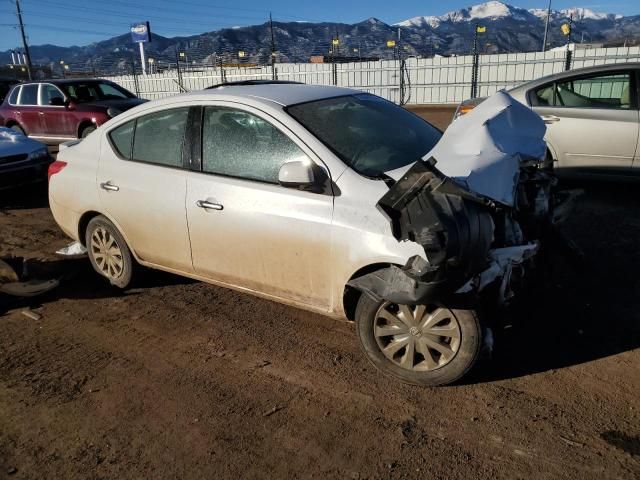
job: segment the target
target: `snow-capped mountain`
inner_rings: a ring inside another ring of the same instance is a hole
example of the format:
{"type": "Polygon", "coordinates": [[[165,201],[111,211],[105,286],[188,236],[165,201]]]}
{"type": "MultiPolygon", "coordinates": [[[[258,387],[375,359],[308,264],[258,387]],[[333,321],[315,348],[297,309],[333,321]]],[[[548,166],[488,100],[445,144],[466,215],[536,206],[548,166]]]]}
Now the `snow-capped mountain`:
{"type": "MultiPolygon", "coordinates": [[[[624,16],[617,14],[596,12],[587,8],[574,7],[569,9],[555,10],[551,10],[551,18],[571,18],[575,21],[590,20],[602,20],[606,19],[611,20],[621,19],[624,16]]],[[[531,9],[528,11],[540,19],[545,19],[547,15],[547,9],[531,9]]]]}
{"type": "Polygon", "coordinates": [[[503,18],[511,18],[517,20],[525,21],[531,19],[532,14],[528,10],[512,6],[499,1],[491,1],[473,6],[467,8],[446,13],[440,16],[423,16],[415,17],[398,23],[395,25],[407,27],[428,25],[436,29],[442,22],[453,22],[453,23],[485,19],[489,19],[493,20],[503,18]]]}

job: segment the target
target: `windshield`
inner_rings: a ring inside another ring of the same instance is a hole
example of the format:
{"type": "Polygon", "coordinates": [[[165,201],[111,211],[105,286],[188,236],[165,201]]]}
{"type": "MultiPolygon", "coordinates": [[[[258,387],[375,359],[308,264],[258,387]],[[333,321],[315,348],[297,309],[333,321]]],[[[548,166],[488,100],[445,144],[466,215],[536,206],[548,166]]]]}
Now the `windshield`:
{"type": "Polygon", "coordinates": [[[66,84],[60,86],[65,90],[66,95],[76,103],[88,103],[97,101],[112,100],[119,100],[135,98],[133,94],[115,84],[107,82],[80,82],[76,83],[66,84]]]}
{"type": "Polygon", "coordinates": [[[388,101],[371,94],[356,94],[340,97],[327,99],[291,106],[286,110],[291,115],[334,152],[348,165],[361,174],[373,177],[380,176],[382,173],[408,165],[416,161],[432,149],[442,136],[440,131],[419,117],[388,101]]]}

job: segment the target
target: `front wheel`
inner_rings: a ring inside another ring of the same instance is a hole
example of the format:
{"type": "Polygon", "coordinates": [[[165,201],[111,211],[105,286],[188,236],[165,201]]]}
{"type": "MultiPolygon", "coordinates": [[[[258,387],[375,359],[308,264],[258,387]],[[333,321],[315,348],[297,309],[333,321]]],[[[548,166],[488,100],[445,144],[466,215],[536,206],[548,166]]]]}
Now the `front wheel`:
{"type": "Polygon", "coordinates": [[[100,215],[91,219],[87,227],[85,239],[90,261],[96,272],[108,279],[112,285],[125,289],[131,282],[134,266],[134,262],[130,251],[124,239],[118,230],[106,217],[100,215]]]}
{"type": "Polygon", "coordinates": [[[386,301],[377,302],[363,293],[358,303],[355,317],[358,336],[362,347],[369,360],[382,372],[393,376],[407,383],[423,386],[436,386],[449,384],[457,380],[470,371],[478,359],[482,344],[482,327],[476,313],[471,310],[463,310],[421,305],[415,306],[399,305],[386,301]]]}
{"type": "Polygon", "coordinates": [[[96,127],[91,125],[90,126],[84,127],[81,132],[80,137],[82,139],[86,138],[89,134],[96,130],[96,127]]]}

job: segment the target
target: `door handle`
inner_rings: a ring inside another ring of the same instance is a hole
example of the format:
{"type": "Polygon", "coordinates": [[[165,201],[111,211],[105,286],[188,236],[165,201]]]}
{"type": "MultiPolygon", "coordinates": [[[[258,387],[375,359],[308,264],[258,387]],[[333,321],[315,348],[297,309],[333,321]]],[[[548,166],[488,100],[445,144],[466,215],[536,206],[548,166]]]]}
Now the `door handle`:
{"type": "Polygon", "coordinates": [[[545,124],[550,124],[558,122],[561,120],[560,117],[558,117],[554,115],[543,115],[542,118],[545,124]]]}
{"type": "Polygon", "coordinates": [[[112,191],[119,191],[119,187],[116,185],[111,184],[110,180],[109,182],[101,183],[100,186],[103,190],[112,191]]]}
{"type": "Polygon", "coordinates": [[[39,115],[44,115],[44,112],[41,111],[37,113],[39,113],[39,115]]]}
{"type": "Polygon", "coordinates": [[[217,211],[223,210],[223,205],[211,202],[207,200],[198,200],[196,203],[197,206],[206,210],[219,210],[217,211]]]}

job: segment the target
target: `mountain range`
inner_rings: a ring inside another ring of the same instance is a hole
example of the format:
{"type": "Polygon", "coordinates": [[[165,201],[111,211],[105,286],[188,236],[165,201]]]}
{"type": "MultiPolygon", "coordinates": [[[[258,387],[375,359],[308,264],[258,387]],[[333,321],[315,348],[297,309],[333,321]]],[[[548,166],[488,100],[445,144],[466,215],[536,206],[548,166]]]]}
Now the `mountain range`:
{"type": "MultiPolygon", "coordinates": [[[[540,51],[547,11],[539,9],[523,9],[498,1],[491,1],[437,16],[417,16],[395,24],[388,24],[374,17],[355,24],[296,22],[273,22],[278,62],[308,62],[311,55],[329,55],[334,37],[340,40],[333,54],[340,56],[390,58],[394,50],[387,47],[387,40],[396,39],[400,29],[402,46],[407,55],[419,56],[469,54],[472,48],[476,24],[486,27],[486,32],[478,35],[479,50],[484,53],[540,51]]],[[[215,63],[222,57],[224,62],[268,63],[271,56],[271,35],[269,22],[261,25],[228,28],[191,36],[167,38],[160,35],[153,35],[153,41],[146,46],[147,54],[157,62],[176,62],[177,52],[185,52],[182,61],[198,65],[215,63]]],[[[132,62],[139,62],[137,45],[132,44],[129,33],[85,46],[60,47],[53,45],[30,46],[33,64],[58,65],[61,59],[77,70],[96,70],[103,74],[127,70],[132,62]]],[[[563,45],[568,39],[561,34],[560,26],[572,19],[572,41],[594,43],[636,41],[640,38],[640,15],[628,16],[595,12],[585,7],[551,11],[548,47],[563,45]]],[[[11,63],[11,57],[9,51],[0,53],[0,63],[11,63]]]]}

